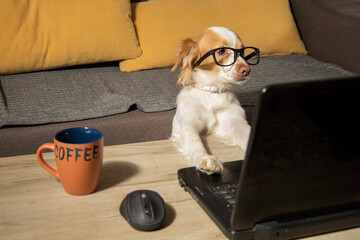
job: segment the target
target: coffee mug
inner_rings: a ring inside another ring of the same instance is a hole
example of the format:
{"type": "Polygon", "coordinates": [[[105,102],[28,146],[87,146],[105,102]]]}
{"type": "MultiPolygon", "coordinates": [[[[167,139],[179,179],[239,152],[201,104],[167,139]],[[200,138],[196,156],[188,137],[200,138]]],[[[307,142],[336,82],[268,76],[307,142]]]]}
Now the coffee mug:
{"type": "Polygon", "coordinates": [[[37,159],[40,165],[47,171],[55,176],[62,184],[65,191],[70,194],[75,195],[85,195],[94,192],[98,184],[102,170],[103,154],[103,136],[100,130],[84,127],[76,127],[63,130],[57,133],[54,138],[54,143],[46,143],[40,146],[37,151],[37,159]],[[45,162],[41,153],[46,149],[54,151],[55,155],[57,171],[54,169],[45,162]]]}

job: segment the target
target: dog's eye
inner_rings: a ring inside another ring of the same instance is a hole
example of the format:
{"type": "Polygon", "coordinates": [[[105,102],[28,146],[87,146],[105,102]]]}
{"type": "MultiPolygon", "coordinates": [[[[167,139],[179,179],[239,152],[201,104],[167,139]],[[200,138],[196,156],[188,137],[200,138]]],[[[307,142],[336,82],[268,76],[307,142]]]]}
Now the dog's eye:
{"type": "Polygon", "coordinates": [[[218,49],[217,52],[217,54],[222,55],[226,53],[226,50],[224,49],[218,49]]]}

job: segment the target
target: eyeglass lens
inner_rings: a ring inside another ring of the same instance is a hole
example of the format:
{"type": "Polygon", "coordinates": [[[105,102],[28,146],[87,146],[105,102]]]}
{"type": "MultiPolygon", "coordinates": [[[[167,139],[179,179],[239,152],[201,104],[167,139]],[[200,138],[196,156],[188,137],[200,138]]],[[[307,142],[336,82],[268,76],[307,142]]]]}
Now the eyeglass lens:
{"type": "Polygon", "coordinates": [[[216,50],[215,54],[214,54],[216,62],[220,65],[224,66],[233,64],[234,63],[236,59],[236,55],[234,51],[231,49],[227,49],[224,48],[216,50]]]}
{"type": "Polygon", "coordinates": [[[251,65],[257,64],[259,60],[258,55],[258,54],[254,49],[250,48],[245,48],[244,51],[243,57],[246,62],[251,65]]]}
{"type": "MultiPolygon", "coordinates": [[[[232,49],[225,48],[221,48],[221,49],[216,50],[214,54],[215,60],[219,65],[224,66],[228,66],[234,64],[238,56],[234,50],[232,49]]],[[[248,64],[257,64],[258,62],[258,57],[257,53],[254,49],[250,48],[244,48],[241,55],[248,64]]]]}

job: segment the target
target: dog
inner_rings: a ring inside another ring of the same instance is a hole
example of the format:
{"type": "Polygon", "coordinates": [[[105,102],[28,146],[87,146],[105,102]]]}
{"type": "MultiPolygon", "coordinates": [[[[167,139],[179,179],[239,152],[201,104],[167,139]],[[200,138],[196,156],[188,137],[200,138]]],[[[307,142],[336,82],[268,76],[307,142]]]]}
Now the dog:
{"type": "MultiPolygon", "coordinates": [[[[224,165],[214,156],[209,154],[203,144],[201,136],[207,134],[213,134],[226,144],[239,147],[246,151],[251,128],[246,119],[245,113],[233,91],[234,86],[245,83],[250,73],[250,68],[241,51],[244,51],[244,46],[237,34],[225,27],[210,27],[198,36],[186,39],[182,42],[177,54],[175,64],[171,70],[172,72],[181,67],[178,83],[182,88],[177,97],[177,106],[175,115],[173,119],[171,139],[175,147],[199,170],[209,175],[222,172],[224,165]]],[[[258,49],[248,58],[253,59],[255,55],[259,53],[258,49]]],[[[250,47],[251,52],[255,49],[250,47]]]]}

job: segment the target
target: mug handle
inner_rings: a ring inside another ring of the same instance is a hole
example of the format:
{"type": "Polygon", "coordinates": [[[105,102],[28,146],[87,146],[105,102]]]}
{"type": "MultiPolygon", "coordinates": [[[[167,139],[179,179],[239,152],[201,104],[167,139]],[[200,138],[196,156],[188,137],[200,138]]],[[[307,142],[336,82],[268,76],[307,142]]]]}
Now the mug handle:
{"type": "Polygon", "coordinates": [[[37,153],[37,159],[42,168],[43,168],[47,171],[53,175],[60,181],[59,174],[56,170],[51,167],[45,162],[43,158],[42,153],[45,149],[48,149],[52,151],[55,151],[55,145],[52,143],[45,143],[38,148],[37,153]]]}

